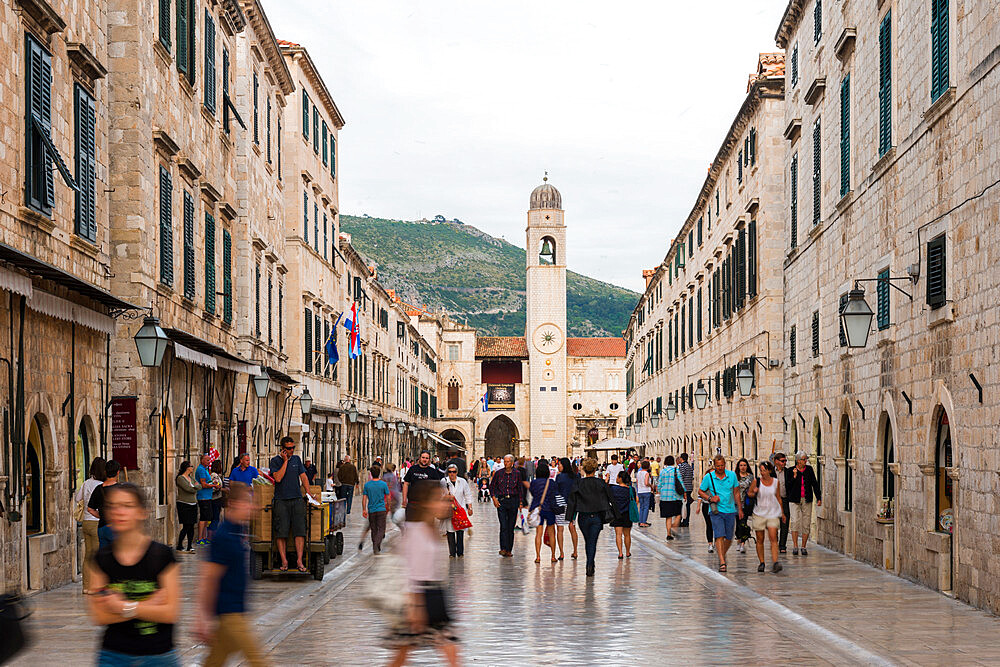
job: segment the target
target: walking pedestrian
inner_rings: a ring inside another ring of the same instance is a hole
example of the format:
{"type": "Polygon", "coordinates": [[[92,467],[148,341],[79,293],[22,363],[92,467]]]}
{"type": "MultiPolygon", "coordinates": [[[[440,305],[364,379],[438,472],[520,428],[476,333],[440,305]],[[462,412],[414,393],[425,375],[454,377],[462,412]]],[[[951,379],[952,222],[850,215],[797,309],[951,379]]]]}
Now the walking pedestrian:
{"type": "Polygon", "coordinates": [[[549,546],[551,553],[551,562],[555,563],[558,559],[555,554],[556,547],[555,530],[555,514],[557,507],[555,498],[556,492],[556,485],[550,476],[549,463],[544,458],[535,464],[535,479],[530,482],[531,503],[529,507],[529,511],[539,510],[540,523],[536,526],[535,545],[536,556],[535,563],[540,563],[540,557],[543,540],[549,546]]]}
{"type": "Polygon", "coordinates": [[[248,567],[249,548],[246,532],[252,509],[249,487],[241,482],[233,482],[225,500],[225,517],[217,527],[210,545],[208,558],[201,565],[199,587],[199,610],[195,626],[195,635],[210,648],[204,663],[205,667],[222,667],[231,655],[242,653],[248,663],[255,667],[267,664],[247,613],[246,595],[248,586],[248,567]]]}
{"type": "Polygon", "coordinates": [[[429,451],[425,450],[420,453],[417,464],[410,467],[403,478],[402,503],[403,508],[407,507],[408,501],[408,490],[411,484],[421,480],[427,480],[437,482],[444,478],[444,474],[434,466],[431,465],[431,456],[429,451]]]}
{"type": "Polygon", "coordinates": [[[305,458],[303,462],[307,478],[309,482],[309,485],[314,485],[316,477],[318,473],[317,467],[315,465],[309,458],[305,458]]]}
{"type": "Polygon", "coordinates": [[[212,520],[213,512],[212,499],[214,488],[209,469],[211,465],[210,455],[206,453],[201,455],[199,464],[196,469],[194,477],[197,490],[196,497],[199,512],[198,533],[197,545],[207,545],[207,533],[208,527],[212,520]]]}
{"type": "Polygon", "coordinates": [[[118,478],[121,467],[117,461],[109,460],[105,462],[105,478],[100,487],[95,487],[87,504],[87,510],[90,515],[98,519],[98,549],[110,544],[113,539],[113,530],[108,524],[104,508],[105,495],[110,487],[118,484],[118,478]]]}
{"type": "Polygon", "coordinates": [[[292,534],[297,558],[297,568],[299,572],[307,572],[303,560],[306,530],[306,501],[305,496],[308,490],[308,482],[301,459],[294,454],[295,442],[290,436],[284,436],[280,442],[280,453],[269,461],[269,469],[275,481],[274,496],[272,503],[272,522],[278,554],[281,561],[280,571],[288,571],[287,546],[287,535],[292,534]]]}
{"type": "Polygon", "coordinates": [[[465,529],[456,529],[452,520],[456,507],[461,508],[466,512],[467,516],[473,516],[473,499],[471,487],[466,479],[459,475],[459,469],[456,464],[450,463],[446,471],[447,475],[440,483],[445,490],[445,498],[449,503],[451,509],[445,522],[450,557],[464,558],[464,543],[465,529]]]}
{"type": "Polygon", "coordinates": [[[564,529],[568,528],[571,537],[573,548],[571,558],[576,560],[578,556],[578,535],[575,523],[569,520],[567,509],[569,495],[575,487],[580,478],[578,471],[568,458],[564,457],[558,460],[557,466],[559,471],[555,478],[557,491],[556,496],[557,509],[556,514],[556,540],[560,555],[559,560],[564,560],[564,529]]]}
{"type": "Polygon", "coordinates": [[[679,461],[677,465],[685,490],[679,527],[688,527],[690,524],[690,518],[691,506],[694,501],[692,496],[694,475],[694,468],[689,462],[689,457],[686,452],[682,452],[679,456],[679,461]]]}
{"type": "Polygon", "coordinates": [[[666,540],[674,540],[673,530],[677,528],[682,510],[683,500],[683,495],[680,491],[684,488],[681,476],[672,455],[666,455],[658,481],[658,487],[660,498],[660,514],[665,519],[666,540]]]}
{"type": "Polygon", "coordinates": [[[709,514],[715,541],[716,550],[719,558],[719,572],[727,572],[726,556],[734,536],[736,520],[742,513],[739,501],[738,481],[734,472],[727,469],[725,457],[721,454],[716,454],[713,458],[714,469],[706,474],[700,486],[699,494],[703,500],[710,503],[709,514]]]}
{"type": "Polygon", "coordinates": [[[222,477],[223,471],[221,460],[216,459],[210,466],[211,481],[213,486],[212,495],[212,519],[208,527],[208,538],[210,540],[221,519],[223,504],[223,481],[222,477]]]}
{"type": "Polygon", "coordinates": [[[612,454],[610,458],[610,462],[604,470],[603,479],[609,484],[615,484],[617,479],[618,473],[625,469],[619,462],[619,458],[617,454],[612,454]]]}
{"type": "Polygon", "coordinates": [[[360,480],[357,468],[352,462],[351,456],[346,454],[338,472],[339,478],[341,484],[338,490],[339,498],[346,499],[346,512],[350,515],[352,507],[354,491],[355,487],[359,484],[360,480]]]}
{"type": "Polygon", "coordinates": [[[178,667],[180,663],[173,644],[173,627],[177,620],[180,604],[180,588],[178,567],[172,551],[168,546],[154,541],[144,532],[148,514],[146,497],[138,487],[128,482],[104,487],[103,513],[115,536],[113,542],[101,547],[88,566],[91,570],[91,583],[97,593],[87,597],[90,615],[95,624],[106,626],[97,659],[98,667],[141,666],[178,667]]]}
{"type": "Polygon", "coordinates": [[[176,491],[176,507],[180,528],[176,543],[176,552],[194,553],[193,542],[198,515],[198,509],[196,495],[197,491],[193,478],[194,469],[190,462],[186,460],[181,462],[178,474],[175,479],[176,491]],[[182,548],[185,537],[187,541],[187,549],[182,548]]]}
{"type": "Polygon", "coordinates": [[[792,538],[793,555],[798,555],[801,547],[801,554],[806,557],[808,553],[806,546],[808,540],[812,518],[814,498],[817,506],[822,506],[821,489],[812,466],[807,464],[807,454],[803,451],[798,451],[795,455],[795,466],[790,470],[785,471],[786,488],[788,505],[790,509],[789,528],[792,538]]]}
{"type": "Polygon", "coordinates": [[[508,453],[503,459],[503,467],[494,472],[490,482],[489,488],[492,501],[497,511],[500,525],[499,534],[499,554],[503,557],[512,557],[512,552],[515,527],[519,510],[525,506],[525,493],[526,483],[523,469],[514,467],[514,457],[508,453]]]}
{"type": "MultiPolygon", "coordinates": [[[[94,490],[102,485],[105,477],[105,459],[96,456],[92,461],[89,470],[89,477],[78,489],[74,498],[75,502],[74,511],[75,516],[80,523],[84,538],[84,563],[89,562],[99,548],[99,539],[98,535],[99,519],[86,510],[94,490]]],[[[90,584],[90,568],[83,567],[82,590],[84,595],[89,595],[92,591],[90,584]]]]}
{"type": "MultiPolygon", "coordinates": [[[[371,478],[363,487],[362,494],[362,517],[368,519],[368,530],[371,534],[371,538],[374,554],[380,553],[386,530],[386,518],[389,505],[391,501],[391,493],[389,487],[382,478],[381,468],[377,465],[372,465],[369,470],[371,478]]],[[[363,534],[358,546],[359,551],[363,548],[363,534]]]]}
{"type": "Polygon", "coordinates": [[[401,541],[400,550],[406,569],[406,582],[409,600],[406,610],[406,622],[396,625],[389,638],[389,644],[397,650],[390,665],[402,666],[411,650],[425,646],[433,646],[440,649],[449,665],[455,667],[460,664],[457,645],[458,639],[452,629],[452,622],[441,567],[440,535],[436,524],[443,517],[448,515],[450,506],[445,499],[441,488],[435,480],[420,479],[414,481],[407,495],[406,522],[401,541]]]}
{"type": "Polygon", "coordinates": [[[636,488],[638,500],[639,512],[639,527],[647,527],[650,525],[647,521],[650,507],[654,497],[652,483],[651,466],[649,460],[646,459],[641,462],[641,467],[637,473],[636,480],[636,488]]]}
{"type": "Polygon", "coordinates": [[[766,530],[770,546],[772,561],[772,571],[776,573],[781,571],[782,566],[779,560],[778,533],[780,522],[784,517],[780,503],[778,482],[774,477],[775,470],[773,464],[768,461],[762,461],[759,466],[759,480],[754,480],[747,493],[756,500],[751,521],[751,526],[756,534],[756,549],[759,563],[757,572],[765,572],[764,547],[764,533],[766,530]]]}
{"type": "Polygon", "coordinates": [[[401,501],[402,493],[401,483],[398,475],[396,472],[396,465],[393,463],[387,463],[383,472],[382,479],[386,484],[389,489],[390,495],[390,501],[388,509],[389,512],[395,511],[398,508],[401,501]]]}
{"type": "Polygon", "coordinates": [[[737,549],[739,553],[746,553],[745,545],[751,533],[748,523],[752,510],[753,497],[748,495],[748,490],[755,479],[750,464],[744,457],[737,462],[735,469],[738,483],[740,505],[742,512],[738,519],[735,534],[738,544],[737,549]]]}
{"type": "Polygon", "coordinates": [[[616,515],[610,524],[615,530],[615,538],[619,561],[625,557],[631,557],[631,530],[633,525],[632,516],[632,510],[635,503],[635,491],[631,484],[631,478],[627,470],[621,470],[614,484],[609,486],[616,515]],[[623,557],[623,545],[625,553],[623,557]]]}
{"type": "Polygon", "coordinates": [[[773,457],[773,463],[775,470],[775,477],[779,485],[779,490],[782,508],[783,518],[780,523],[779,536],[779,552],[782,554],[786,553],[787,538],[789,531],[789,520],[790,510],[787,497],[786,474],[787,456],[781,452],[776,452],[773,457]]]}
{"type": "Polygon", "coordinates": [[[531,458],[529,457],[525,462],[524,468],[525,474],[525,478],[529,483],[535,479],[537,472],[538,457],[531,458]]]}
{"type": "Polygon", "coordinates": [[[582,467],[585,477],[580,480],[569,496],[567,510],[571,521],[578,519],[580,529],[584,537],[586,558],[586,576],[591,577],[595,575],[597,541],[606,520],[615,518],[617,515],[610,489],[604,480],[595,477],[599,463],[593,458],[585,458],[582,467]]]}

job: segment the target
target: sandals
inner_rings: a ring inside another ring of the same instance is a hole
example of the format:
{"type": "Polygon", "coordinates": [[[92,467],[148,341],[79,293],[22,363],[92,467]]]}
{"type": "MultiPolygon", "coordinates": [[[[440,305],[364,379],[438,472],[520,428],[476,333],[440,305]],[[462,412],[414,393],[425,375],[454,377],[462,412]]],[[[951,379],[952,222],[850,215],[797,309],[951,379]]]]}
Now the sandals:
{"type": "Polygon", "coordinates": [[[286,564],[279,567],[279,571],[282,572],[287,572],[289,568],[290,567],[286,564]]]}
{"type": "Polygon", "coordinates": [[[572,559],[575,560],[578,558],[577,553],[573,553],[571,556],[572,559]]]}
{"type": "Polygon", "coordinates": [[[724,562],[723,564],[720,564],[718,571],[722,573],[728,572],[727,571],[727,566],[724,562]]]}
{"type": "Polygon", "coordinates": [[[623,560],[624,558],[624,556],[623,555],[619,555],[618,558],[619,560],[623,560]]]}
{"type": "Polygon", "coordinates": [[[539,558],[536,558],[534,562],[537,564],[539,564],[541,562],[539,558]]]}

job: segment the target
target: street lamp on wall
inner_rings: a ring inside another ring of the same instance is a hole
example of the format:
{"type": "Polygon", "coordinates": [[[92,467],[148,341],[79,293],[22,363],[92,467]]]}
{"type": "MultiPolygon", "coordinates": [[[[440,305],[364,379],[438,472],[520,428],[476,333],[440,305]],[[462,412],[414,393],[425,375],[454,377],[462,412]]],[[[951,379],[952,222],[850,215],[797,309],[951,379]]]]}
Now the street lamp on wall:
{"type": "Polygon", "coordinates": [[[622,433],[623,437],[627,437],[630,433],[630,426],[626,426],[622,428],[622,433]]]}
{"type": "Polygon", "coordinates": [[[254,390],[256,395],[259,399],[265,398],[267,395],[269,390],[270,378],[265,367],[261,366],[259,374],[253,377],[254,390]]]}
{"type": "Polygon", "coordinates": [[[350,423],[356,423],[358,419],[359,413],[358,409],[355,403],[351,402],[347,409],[347,416],[350,423]]]}
{"type": "Polygon", "coordinates": [[[672,421],[676,417],[677,407],[673,400],[672,396],[668,401],[667,405],[665,409],[668,421],[672,421]]]}
{"type": "Polygon", "coordinates": [[[751,356],[742,362],[737,373],[737,387],[741,397],[746,397],[750,395],[752,390],[755,385],[755,364],[759,363],[766,371],[768,367],[759,357],[751,356]]]}
{"type": "Polygon", "coordinates": [[[659,413],[655,413],[650,415],[649,421],[652,428],[656,428],[659,426],[660,418],[659,413]]]}
{"type": "Polygon", "coordinates": [[[635,434],[638,436],[640,434],[641,428],[641,423],[637,422],[634,425],[635,434]]]}
{"type": "Polygon", "coordinates": [[[375,420],[375,427],[379,430],[383,429],[385,425],[385,422],[380,412],[377,416],[375,420]]]}
{"type": "Polygon", "coordinates": [[[403,435],[407,429],[407,425],[406,422],[402,420],[396,423],[396,427],[399,435],[403,435]]]}
{"type": "Polygon", "coordinates": [[[169,340],[162,328],[160,327],[158,318],[149,315],[144,318],[143,325],[133,338],[135,342],[141,365],[145,367],[160,367],[169,340]]]}
{"type": "Polygon", "coordinates": [[[299,398],[300,408],[303,416],[308,416],[310,413],[313,400],[307,386],[303,392],[303,393],[299,398]]]}
{"type": "Polygon", "coordinates": [[[694,394],[694,398],[695,404],[698,409],[704,409],[706,406],[708,398],[708,393],[700,379],[694,394]]]}
{"type": "Polygon", "coordinates": [[[891,282],[897,280],[903,280],[915,282],[916,277],[891,277],[887,276],[871,279],[858,279],[854,281],[854,288],[848,293],[846,301],[840,311],[840,316],[848,348],[864,348],[867,344],[874,313],[865,299],[865,290],[861,287],[860,282],[884,282],[888,287],[892,287],[906,296],[912,301],[912,295],[891,282]]]}

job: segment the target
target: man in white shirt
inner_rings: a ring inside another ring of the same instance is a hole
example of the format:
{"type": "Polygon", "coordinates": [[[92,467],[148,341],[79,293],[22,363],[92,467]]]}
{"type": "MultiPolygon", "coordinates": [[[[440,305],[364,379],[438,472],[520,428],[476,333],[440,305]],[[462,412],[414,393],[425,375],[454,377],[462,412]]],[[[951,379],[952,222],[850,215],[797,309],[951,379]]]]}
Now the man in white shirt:
{"type": "Polygon", "coordinates": [[[617,483],[616,482],[619,472],[623,471],[624,467],[619,463],[618,454],[612,454],[610,463],[607,467],[605,473],[605,481],[611,484],[617,483]]]}

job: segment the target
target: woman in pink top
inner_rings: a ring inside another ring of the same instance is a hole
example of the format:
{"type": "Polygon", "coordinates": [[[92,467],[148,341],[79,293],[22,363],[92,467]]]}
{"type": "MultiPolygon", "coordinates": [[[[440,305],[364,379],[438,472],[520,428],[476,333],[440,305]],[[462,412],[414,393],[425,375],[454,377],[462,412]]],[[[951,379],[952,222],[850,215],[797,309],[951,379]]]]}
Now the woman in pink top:
{"type": "Polygon", "coordinates": [[[440,648],[450,666],[460,665],[457,647],[458,638],[453,631],[441,568],[445,560],[438,522],[451,515],[451,505],[445,498],[442,487],[436,481],[418,480],[410,486],[407,497],[406,522],[401,541],[401,555],[405,563],[409,598],[405,622],[396,626],[389,639],[397,651],[390,665],[404,665],[410,651],[415,648],[434,646],[440,648]]]}

